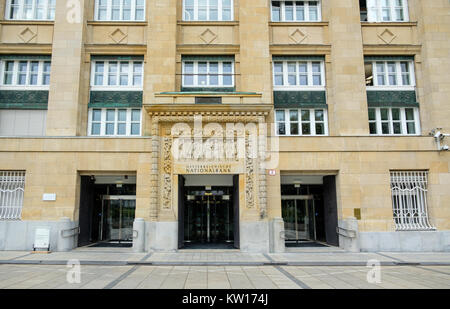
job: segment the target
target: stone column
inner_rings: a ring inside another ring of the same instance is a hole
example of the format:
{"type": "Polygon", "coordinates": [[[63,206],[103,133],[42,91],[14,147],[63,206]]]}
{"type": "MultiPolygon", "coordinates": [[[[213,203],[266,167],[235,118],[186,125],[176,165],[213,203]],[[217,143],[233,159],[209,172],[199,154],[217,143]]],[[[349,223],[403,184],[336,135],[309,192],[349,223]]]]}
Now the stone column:
{"type": "Polygon", "coordinates": [[[426,135],[434,128],[442,128],[445,133],[450,133],[450,109],[448,106],[448,99],[450,96],[450,63],[448,60],[450,53],[450,46],[449,42],[450,34],[450,17],[449,19],[450,2],[447,0],[422,1],[416,0],[410,1],[410,6],[414,4],[417,13],[419,38],[421,38],[422,50],[422,76],[417,80],[419,96],[420,109],[422,128],[422,134],[426,135]]]}
{"type": "Polygon", "coordinates": [[[263,94],[261,103],[271,103],[272,97],[272,86],[271,69],[270,65],[271,61],[271,57],[269,47],[269,19],[270,15],[268,1],[260,0],[254,0],[252,1],[239,1],[239,20],[240,42],[240,60],[241,82],[241,91],[246,91],[259,92],[263,94]]]}
{"type": "Polygon", "coordinates": [[[328,89],[329,95],[329,112],[335,121],[334,126],[335,132],[330,132],[331,135],[337,135],[341,136],[350,135],[369,135],[367,99],[366,94],[362,38],[360,18],[359,5],[358,0],[330,0],[328,4],[330,20],[329,25],[330,37],[332,46],[331,53],[331,72],[326,73],[331,75],[333,83],[328,89]]]}
{"type": "Polygon", "coordinates": [[[47,125],[46,136],[71,136],[86,135],[81,132],[81,125],[82,121],[88,121],[82,116],[87,114],[83,109],[87,109],[87,102],[83,102],[83,78],[84,72],[82,72],[84,56],[84,40],[86,29],[86,13],[89,1],[79,0],[71,7],[67,7],[68,1],[56,1],[55,21],[54,26],[51,75],[47,119],[47,125]]]}

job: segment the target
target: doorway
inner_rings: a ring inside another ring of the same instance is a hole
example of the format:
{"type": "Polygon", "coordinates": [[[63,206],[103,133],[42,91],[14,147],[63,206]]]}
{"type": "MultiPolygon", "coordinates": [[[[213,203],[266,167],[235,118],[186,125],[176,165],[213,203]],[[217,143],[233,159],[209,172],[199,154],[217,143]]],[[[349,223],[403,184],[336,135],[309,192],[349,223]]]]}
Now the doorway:
{"type": "Polygon", "coordinates": [[[191,176],[180,176],[179,213],[179,248],[192,249],[226,249],[239,248],[239,221],[238,176],[221,175],[213,177],[203,176],[200,175],[195,177],[191,176]],[[208,185],[198,185],[205,182],[208,185]]]}
{"type": "Polygon", "coordinates": [[[81,176],[80,204],[79,209],[79,219],[80,233],[78,236],[78,246],[103,247],[131,247],[133,235],[133,223],[135,218],[136,200],[136,176],[130,175],[117,175],[112,176],[98,175],[92,175],[90,176],[81,176]]]}
{"type": "Polygon", "coordinates": [[[282,176],[281,192],[282,196],[282,215],[285,226],[285,243],[286,247],[315,247],[338,246],[338,238],[336,230],[337,224],[337,209],[335,176],[305,176],[282,176]]]}

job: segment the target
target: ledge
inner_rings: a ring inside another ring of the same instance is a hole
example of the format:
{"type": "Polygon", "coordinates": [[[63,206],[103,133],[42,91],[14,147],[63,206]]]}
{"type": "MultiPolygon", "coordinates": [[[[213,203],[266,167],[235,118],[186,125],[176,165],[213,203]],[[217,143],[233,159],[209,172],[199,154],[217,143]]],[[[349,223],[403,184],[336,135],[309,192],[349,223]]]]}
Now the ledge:
{"type": "Polygon", "coordinates": [[[145,21],[140,21],[142,22],[136,21],[87,21],[87,25],[96,26],[147,26],[149,22],[145,21]]]}
{"type": "Polygon", "coordinates": [[[419,24],[416,22],[361,22],[361,26],[364,27],[409,27],[416,26],[419,24]]]}
{"type": "Polygon", "coordinates": [[[374,45],[370,44],[364,44],[363,47],[363,51],[365,55],[415,55],[421,52],[422,45],[412,45],[380,44],[374,45]]]}
{"type": "Polygon", "coordinates": [[[289,26],[300,27],[298,26],[305,27],[314,27],[321,26],[321,27],[330,25],[329,24],[329,22],[325,22],[324,21],[320,22],[269,22],[269,26],[276,27],[284,27],[289,26]]]}
{"type": "Polygon", "coordinates": [[[306,55],[310,56],[315,55],[320,55],[322,56],[326,54],[331,54],[331,45],[327,45],[323,44],[319,45],[315,44],[270,44],[270,53],[278,55],[295,55],[297,56],[302,55],[306,55]]]}
{"type": "Polygon", "coordinates": [[[49,25],[53,26],[54,25],[54,21],[46,21],[28,20],[1,20],[0,23],[0,25],[49,25]]]}
{"type": "Polygon", "coordinates": [[[239,25],[239,21],[179,21],[178,20],[177,25],[184,26],[235,26],[239,25]]]}
{"type": "Polygon", "coordinates": [[[165,97],[184,96],[189,97],[208,96],[206,97],[215,96],[235,96],[240,97],[244,96],[251,97],[262,97],[262,93],[250,92],[163,92],[155,94],[155,97],[165,97]]]}

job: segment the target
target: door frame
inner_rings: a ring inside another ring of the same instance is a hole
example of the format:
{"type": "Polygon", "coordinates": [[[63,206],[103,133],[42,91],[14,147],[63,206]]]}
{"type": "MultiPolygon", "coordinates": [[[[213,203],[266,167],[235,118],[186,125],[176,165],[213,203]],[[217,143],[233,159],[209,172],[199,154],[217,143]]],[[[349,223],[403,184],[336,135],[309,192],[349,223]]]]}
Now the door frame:
{"type": "MultiPolygon", "coordinates": [[[[105,201],[135,201],[135,206],[136,204],[136,196],[134,195],[102,195],[101,202],[101,211],[100,230],[99,241],[104,241],[103,238],[104,211],[105,201]]],[[[118,240],[120,241],[118,242],[122,241],[124,240],[118,240]]],[[[119,228],[122,229],[122,226],[119,228]]]]}

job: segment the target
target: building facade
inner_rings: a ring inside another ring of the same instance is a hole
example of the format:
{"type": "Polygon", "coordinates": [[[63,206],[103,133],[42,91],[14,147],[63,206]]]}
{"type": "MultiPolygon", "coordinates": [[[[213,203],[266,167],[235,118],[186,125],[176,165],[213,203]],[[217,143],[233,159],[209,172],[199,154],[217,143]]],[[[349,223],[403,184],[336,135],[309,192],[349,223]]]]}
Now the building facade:
{"type": "Polygon", "coordinates": [[[234,0],[88,0],[66,1],[44,0],[4,0],[0,6],[0,250],[31,250],[47,238],[51,251],[63,251],[86,245],[109,243],[133,243],[134,251],[172,250],[201,247],[234,247],[246,252],[284,252],[286,247],[317,245],[339,246],[352,251],[450,251],[450,153],[446,151],[450,129],[450,2],[446,0],[328,0],[306,1],[234,0]]]}

